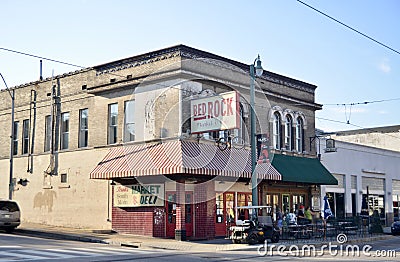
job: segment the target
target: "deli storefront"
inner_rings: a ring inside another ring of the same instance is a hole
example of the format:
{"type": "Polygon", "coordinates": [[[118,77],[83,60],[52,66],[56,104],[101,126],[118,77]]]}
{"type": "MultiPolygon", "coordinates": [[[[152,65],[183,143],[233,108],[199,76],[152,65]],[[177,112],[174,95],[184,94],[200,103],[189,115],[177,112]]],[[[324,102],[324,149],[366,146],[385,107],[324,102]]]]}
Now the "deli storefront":
{"type": "MultiPolygon", "coordinates": [[[[237,207],[251,205],[252,199],[250,177],[251,179],[251,157],[248,149],[228,149],[221,151],[215,144],[190,141],[171,140],[157,143],[132,145],[112,148],[89,176],[93,179],[105,179],[113,181],[112,229],[118,232],[150,236],[182,239],[191,238],[213,238],[219,236],[226,236],[228,226],[238,219],[249,219],[252,213],[238,211],[237,207]]],[[[314,210],[318,210],[320,205],[319,184],[334,184],[338,181],[325,169],[317,159],[274,154],[272,161],[257,163],[256,170],[258,180],[259,204],[273,206],[271,215],[274,216],[275,207],[280,207],[285,213],[299,205],[310,205],[314,210]]]]}
{"type": "MultiPolygon", "coordinates": [[[[221,151],[214,143],[201,143],[190,141],[171,140],[157,143],[132,145],[112,148],[104,158],[90,174],[90,178],[113,180],[112,229],[118,232],[158,237],[174,237],[179,239],[194,238],[212,238],[226,235],[227,221],[232,221],[239,216],[235,207],[239,205],[248,205],[251,201],[251,188],[249,184],[251,176],[251,158],[250,151],[246,149],[228,149],[221,151]]],[[[281,181],[281,174],[267,161],[256,166],[256,171],[259,181],[281,181]]]]}

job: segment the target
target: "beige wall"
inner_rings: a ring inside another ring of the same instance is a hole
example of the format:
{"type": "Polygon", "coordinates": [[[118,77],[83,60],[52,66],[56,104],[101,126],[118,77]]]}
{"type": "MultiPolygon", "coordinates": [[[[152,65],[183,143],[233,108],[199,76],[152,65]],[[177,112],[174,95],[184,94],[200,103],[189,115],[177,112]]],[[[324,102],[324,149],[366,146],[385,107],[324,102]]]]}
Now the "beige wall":
{"type": "MultiPolygon", "coordinates": [[[[56,80],[47,79],[43,81],[22,85],[16,88],[15,121],[19,121],[18,152],[14,160],[14,178],[28,178],[27,186],[17,185],[14,192],[14,198],[21,203],[23,221],[36,222],[64,226],[103,229],[110,228],[109,217],[109,194],[108,181],[90,180],[88,175],[103,158],[110,148],[107,144],[108,117],[108,104],[118,103],[118,144],[122,143],[124,119],[124,101],[135,99],[135,121],[138,140],[180,136],[181,125],[188,117],[185,111],[189,107],[180,101],[191,96],[190,92],[180,91],[189,88],[192,92],[211,88],[218,93],[234,90],[238,90],[247,104],[249,100],[249,76],[245,71],[218,61],[187,61],[182,65],[180,56],[164,56],[146,63],[110,72],[89,69],[58,76],[56,80]],[[44,151],[45,125],[45,116],[50,114],[51,94],[52,85],[60,86],[61,102],[61,112],[70,112],[69,139],[69,148],[59,152],[58,176],[46,176],[44,172],[50,164],[50,154],[44,151]],[[21,155],[22,121],[29,118],[30,90],[37,90],[37,111],[33,174],[27,173],[28,157],[21,155]],[[86,108],[89,112],[89,143],[86,149],[78,149],[79,117],[79,110],[86,108]],[[61,185],[60,173],[68,173],[68,183],[61,185]],[[150,102],[153,116],[149,117],[146,110],[150,102]]],[[[309,136],[314,136],[314,112],[318,106],[310,106],[314,101],[314,93],[294,88],[281,84],[271,83],[262,78],[257,85],[256,111],[259,121],[258,132],[265,133],[270,129],[269,119],[271,106],[279,105],[283,109],[303,112],[307,119],[306,146],[309,136]],[[259,88],[269,93],[266,98],[259,88]]],[[[0,177],[1,181],[7,181],[0,184],[0,197],[8,198],[10,135],[10,97],[6,91],[0,91],[0,177]]],[[[231,190],[243,190],[247,192],[248,188],[235,188],[231,190]]]]}
{"type": "MultiPolygon", "coordinates": [[[[14,177],[18,180],[25,177],[29,181],[26,186],[16,184],[13,199],[17,201],[21,207],[22,220],[28,222],[32,222],[71,227],[99,229],[108,229],[112,226],[107,222],[108,214],[108,181],[89,179],[89,173],[105,155],[110,150],[105,148],[96,150],[80,150],[72,152],[63,152],[59,154],[59,166],[60,174],[56,176],[45,175],[45,171],[48,167],[50,163],[50,156],[47,154],[34,157],[34,172],[31,174],[26,172],[27,164],[27,157],[17,157],[14,161],[14,177]],[[61,173],[67,173],[67,183],[61,183],[61,173]]],[[[4,159],[0,161],[0,167],[1,181],[8,181],[8,160],[4,159]]],[[[1,197],[8,198],[8,183],[1,183],[0,189],[1,197]]]]}

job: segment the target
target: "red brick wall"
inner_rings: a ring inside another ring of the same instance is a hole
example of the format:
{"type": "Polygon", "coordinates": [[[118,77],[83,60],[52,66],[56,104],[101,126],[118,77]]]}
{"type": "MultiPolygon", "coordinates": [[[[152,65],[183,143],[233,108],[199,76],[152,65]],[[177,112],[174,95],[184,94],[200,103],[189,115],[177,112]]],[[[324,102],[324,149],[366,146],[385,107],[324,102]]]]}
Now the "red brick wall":
{"type": "Polygon", "coordinates": [[[194,191],[195,211],[195,238],[204,238],[209,239],[215,237],[215,207],[216,203],[215,198],[215,192],[214,181],[200,184],[196,184],[194,191]]]}
{"type": "Polygon", "coordinates": [[[116,232],[121,233],[133,234],[149,236],[160,237],[165,237],[165,212],[164,208],[145,207],[125,208],[112,207],[112,227],[116,232]]]}

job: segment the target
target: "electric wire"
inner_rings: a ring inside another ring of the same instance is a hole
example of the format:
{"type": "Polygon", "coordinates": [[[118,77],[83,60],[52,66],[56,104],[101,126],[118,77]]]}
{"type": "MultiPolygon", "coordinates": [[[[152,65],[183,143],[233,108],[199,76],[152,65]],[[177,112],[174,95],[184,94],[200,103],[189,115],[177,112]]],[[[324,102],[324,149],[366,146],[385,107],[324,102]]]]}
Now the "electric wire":
{"type": "Polygon", "coordinates": [[[371,37],[348,25],[321,11],[304,2],[300,0],[298,0],[296,1],[317,12],[322,15],[332,20],[349,29],[366,38],[388,49],[400,55],[400,52],[393,48],[371,37]]]}
{"type": "Polygon", "coordinates": [[[45,60],[62,64],[71,66],[81,68],[81,69],[88,68],[78,65],[61,61],[39,56],[32,54],[26,53],[19,51],[14,50],[1,47],[0,46],[0,50],[2,50],[19,54],[32,57],[37,58],[44,60],[45,60]]]}

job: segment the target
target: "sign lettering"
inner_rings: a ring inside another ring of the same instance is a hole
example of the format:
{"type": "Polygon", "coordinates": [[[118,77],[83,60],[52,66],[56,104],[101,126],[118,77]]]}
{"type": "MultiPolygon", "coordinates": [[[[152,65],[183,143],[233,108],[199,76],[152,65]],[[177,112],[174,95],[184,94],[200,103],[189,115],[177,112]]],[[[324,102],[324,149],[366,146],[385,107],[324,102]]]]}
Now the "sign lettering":
{"type": "Polygon", "coordinates": [[[236,91],[224,93],[214,96],[191,100],[191,129],[192,133],[199,133],[211,131],[216,130],[222,130],[238,128],[239,122],[240,112],[239,101],[239,97],[236,91]]]}
{"type": "Polygon", "coordinates": [[[138,184],[134,185],[119,185],[114,187],[114,206],[121,207],[132,207],[155,206],[164,206],[164,184],[144,184],[146,185],[138,184]]]}

